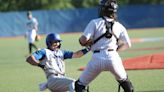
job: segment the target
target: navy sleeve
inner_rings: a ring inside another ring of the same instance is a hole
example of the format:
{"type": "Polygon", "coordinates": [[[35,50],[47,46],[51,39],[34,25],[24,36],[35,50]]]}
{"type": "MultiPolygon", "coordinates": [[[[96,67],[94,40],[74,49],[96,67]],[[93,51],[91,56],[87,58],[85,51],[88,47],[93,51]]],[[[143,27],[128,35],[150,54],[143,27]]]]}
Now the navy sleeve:
{"type": "Polygon", "coordinates": [[[64,57],[64,59],[71,59],[73,55],[73,52],[71,51],[63,51],[64,57]]]}
{"type": "Polygon", "coordinates": [[[36,60],[40,60],[44,58],[46,54],[46,53],[45,49],[40,49],[42,50],[39,50],[35,52],[32,54],[35,58],[36,60]]]}

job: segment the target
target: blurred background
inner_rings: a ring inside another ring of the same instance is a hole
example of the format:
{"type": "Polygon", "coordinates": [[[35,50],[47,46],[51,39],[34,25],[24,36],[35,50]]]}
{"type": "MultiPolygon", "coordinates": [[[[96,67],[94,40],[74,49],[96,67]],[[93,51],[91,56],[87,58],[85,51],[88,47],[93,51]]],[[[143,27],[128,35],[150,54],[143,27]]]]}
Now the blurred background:
{"type": "MultiPolygon", "coordinates": [[[[39,34],[46,34],[50,32],[62,33],[69,32],[79,32],[83,31],[88,22],[92,19],[98,17],[98,4],[99,0],[0,0],[0,32],[1,30],[0,37],[2,37],[21,36],[25,34],[26,28],[25,23],[26,25],[26,11],[31,10],[33,14],[33,16],[37,18],[39,22],[39,34]]],[[[118,18],[121,23],[123,23],[124,26],[129,29],[140,28],[156,28],[163,27],[164,25],[164,11],[164,0],[118,0],[119,7],[118,14],[118,18]]]]}

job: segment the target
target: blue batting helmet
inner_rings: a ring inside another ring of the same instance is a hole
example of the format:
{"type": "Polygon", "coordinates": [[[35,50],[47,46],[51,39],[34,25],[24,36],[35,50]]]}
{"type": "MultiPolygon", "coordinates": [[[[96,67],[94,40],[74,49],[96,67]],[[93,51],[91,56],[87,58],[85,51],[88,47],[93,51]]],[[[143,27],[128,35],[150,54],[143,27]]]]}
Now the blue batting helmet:
{"type": "Polygon", "coordinates": [[[63,40],[60,39],[60,35],[59,34],[51,33],[47,35],[46,40],[46,44],[48,48],[52,45],[52,43],[56,41],[57,42],[61,42],[63,40]]]}

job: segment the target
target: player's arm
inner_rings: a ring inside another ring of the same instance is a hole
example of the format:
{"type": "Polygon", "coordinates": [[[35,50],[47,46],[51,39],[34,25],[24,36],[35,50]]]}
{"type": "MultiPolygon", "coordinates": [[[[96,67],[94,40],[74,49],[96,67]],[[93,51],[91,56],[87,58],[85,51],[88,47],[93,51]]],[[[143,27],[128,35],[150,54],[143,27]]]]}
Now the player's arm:
{"type": "Polygon", "coordinates": [[[40,61],[43,57],[44,59],[45,53],[46,53],[44,49],[40,49],[42,50],[39,50],[33,53],[33,54],[26,58],[26,62],[27,62],[32,65],[36,66],[40,66],[40,61]]]}
{"type": "Polygon", "coordinates": [[[94,42],[90,39],[88,39],[83,35],[79,38],[79,42],[81,46],[91,46],[93,43],[94,42]]]}
{"type": "Polygon", "coordinates": [[[38,30],[38,22],[36,18],[33,18],[33,27],[37,32],[38,30]]]}
{"type": "Polygon", "coordinates": [[[123,32],[122,32],[118,41],[118,46],[117,51],[123,51],[131,47],[131,44],[130,39],[126,30],[125,28],[123,32]]]}
{"type": "Polygon", "coordinates": [[[34,27],[35,30],[38,31],[38,25],[35,24],[34,27]]]}
{"type": "Polygon", "coordinates": [[[39,61],[35,59],[36,58],[32,55],[28,56],[30,57],[27,57],[26,61],[30,64],[36,66],[39,64],[39,61]]]}
{"type": "Polygon", "coordinates": [[[85,29],[83,35],[79,38],[79,42],[81,46],[87,46],[85,47],[90,46],[91,46],[93,42],[91,39],[93,38],[94,31],[95,29],[95,25],[94,21],[90,21],[90,22],[85,29]]]}
{"type": "Polygon", "coordinates": [[[90,51],[90,48],[86,48],[79,50],[73,53],[72,58],[79,58],[86,54],[90,51]]]}
{"type": "Polygon", "coordinates": [[[117,50],[118,51],[123,51],[129,48],[130,47],[128,43],[120,42],[122,43],[119,43],[117,50]]]}
{"type": "Polygon", "coordinates": [[[79,50],[75,52],[69,51],[64,51],[64,59],[78,58],[79,58],[86,54],[90,51],[90,48],[85,48],[80,50],[79,50]]]}

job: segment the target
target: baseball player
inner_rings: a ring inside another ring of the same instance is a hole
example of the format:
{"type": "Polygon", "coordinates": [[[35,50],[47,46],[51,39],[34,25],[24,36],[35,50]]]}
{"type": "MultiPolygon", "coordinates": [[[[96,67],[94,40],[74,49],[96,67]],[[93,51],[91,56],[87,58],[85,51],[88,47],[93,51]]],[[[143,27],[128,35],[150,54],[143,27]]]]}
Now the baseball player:
{"type": "Polygon", "coordinates": [[[132,84],[129,79],[128,80],[127,74],[122,63],[122,61],[117,51],[122,51],[130,47],[131,47],[131,43],[125,27],[120,23],[117,21],[116,20],[116,14],[118,5],[116,0],[100,0],[100,9],[99,13],[100,17],[96,19],[91,20],[90,22],[85,29],[83,34],[82,35],[79,39],[80,44],[83,46],[90,46],[93,53],[92,57],[91,59],[77,81],[75,83],[75,88],[76,92],[84,92],[85,87],[93,80],[102,72],[104,71],[108,71],[113,74],[115,78],[118,82],[121,87],[123,88],[124,92],[134,92],[134,90],[132,84]]]}
{"type": "Polygon", "coordinates": [[[46,75],[47,79],[47,83],[43,83],[43,85],[40,85],[40,90],[45,90],[47,88],[52,92],[69,92],[67,91],[71,92],[75,92],[74,89],[74,84],[75,80],[66,76],[65,75],[65,65],[64,61],[65,59],[78,58],[86,54],[86,53],[90,50],[86,48],[75,52],[63,50],[60,49],[61,45],[60,41],[61,42],[62,41],[59,34],[49,33],[46,38],[46,42],[47,48],[39,50],[35,52],[26,59],[26,61],[32,65],[41,67],[44,71],[46,75]]]}
{"type": "Polygon", "coordinates": [[[36,37],[38,29],[38,23],[37,19],[32,16],[32,12],[30,11],[27,12],[27,17],[28,19],[26,24],[28,31],[27,29],[26,36],[28,41],[29,53],[30,55],[32,52],[32,48],[35,48],[37,50],[38,49],[36,45],[35,46],[36,37]]]}

